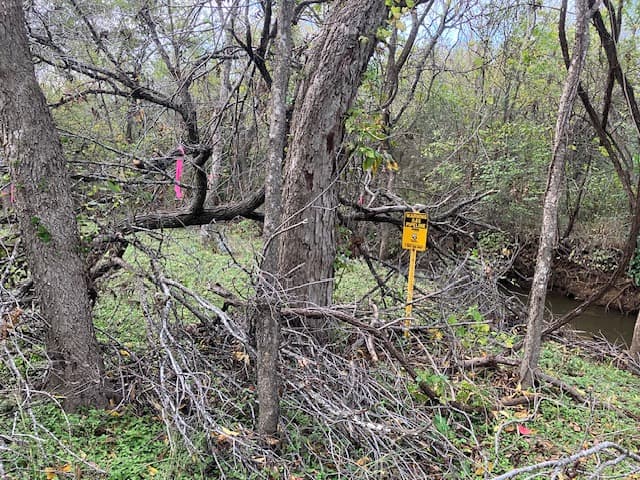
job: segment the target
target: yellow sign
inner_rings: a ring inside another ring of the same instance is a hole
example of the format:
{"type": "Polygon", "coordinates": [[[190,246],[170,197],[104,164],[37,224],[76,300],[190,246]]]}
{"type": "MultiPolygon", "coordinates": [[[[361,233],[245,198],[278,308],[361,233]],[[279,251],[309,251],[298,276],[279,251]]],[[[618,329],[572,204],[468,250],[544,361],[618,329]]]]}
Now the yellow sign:
{"type": "Polygon", "coordinates": [[[428,216],[426,213],[414,212],[405,212],[404,217],[402,240],[402,248],[412,250],[422,251],[426,250],[428,227],[428,216]]]}
{"type": "Polygon", "coordinates": [[[405,311],[405,319],[404,323],[405,329],[404,334],[405,338],[409,338],[409,328],[411,323],[415,274],[416,252],[426,250],[428,227],[428,216],[426,213],[412,212],[405,212],[404,217],[404,223],[402,239],[402,248],[410,250],[410,257],[407,288],[407,301],[405,311]]]}

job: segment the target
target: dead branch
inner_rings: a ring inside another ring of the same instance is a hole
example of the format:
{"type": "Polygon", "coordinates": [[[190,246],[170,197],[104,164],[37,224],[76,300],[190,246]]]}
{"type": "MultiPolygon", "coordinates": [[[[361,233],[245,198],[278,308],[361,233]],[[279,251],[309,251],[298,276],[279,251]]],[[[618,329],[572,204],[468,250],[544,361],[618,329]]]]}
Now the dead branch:
{"type": "Polygon", "coordinates": [[[593,456],[601,452],[612,450],[617,454],[616,458],[627,459],[640,463],[640,455],[636,454],[621,446],[613,442],[605,441],[587,449],[582,450],[570,456],[555,460],[549,460],[532,465],[515,469],[494,478],[491,480],[505,480],[516,477],[517,475],[534,472],[540,470],[548,470],[553,469],[557,471],[572,464],[580,459],[593,456]]]}
{"type": "Polygon", "coordinates": [[[477,408],[466,405],[454,400],[445,403],[436,392],[425,382],[420,380],[418,373],[411,365],[401,352],[396,348],[381,329],[372,327],[352,316],[335,309],[321,308],[285,308],[280,312],[285,316],[289,315],[298,316],[303,316],[309,318],[332,318],[349,324],[369,333],[381,342],[387,350],[402,366],[412,379],[416,382],[423,393],[433,402],[440,405],[452,407],[458,410],[469,413],[479,413],[484,412],[484,409],[477,408]]]}
{"type": "Polygon", "coordinates": [[[203,209],[198,213],[188,210],[169,212],[159,212],[132,217],[119,225],[118,230],[125,234],[143,230],[182,228],[195,225],[206,225],[214,221],[227,221],[239,217],[244,217],[256,220],[262,220],[263,215],[254,211],[264,202],[264,189],[263,187],[245,200],[238,202],[203,209]]]}

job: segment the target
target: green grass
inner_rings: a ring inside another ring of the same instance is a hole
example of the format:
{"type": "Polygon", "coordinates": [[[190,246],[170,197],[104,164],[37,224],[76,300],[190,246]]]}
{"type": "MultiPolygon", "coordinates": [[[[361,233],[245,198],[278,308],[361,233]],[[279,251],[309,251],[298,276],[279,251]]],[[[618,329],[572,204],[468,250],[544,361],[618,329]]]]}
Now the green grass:
{"type": "MultiPolygon", "coordinates": [[[[233,257],[226,253],[214,251],[210,245],[204,244],[198,232],[191,230],[176,230],[165,234],[161,241],[151,236],[141,235],[139,240],[159,261],[167,277],[180,282],[217,306],[222,307],[223,301],[220,297],[209,292],[206,286],[218,283],[241,298],[248,298],[252,292],[249,273],[255,264],[260,246],[257,240],[246,240],[246,227],[241,224],[226,234],[226,240],[233,253],[233,257]]],[[[101,287],[101,294],[94,309],[94,320],[99,332],[99,340],[108,341],[106,333],[130,348],[141,345],[145,340],[146,322],[141,305],[141,298],[152,304],[153,299],[147,284],[142,278],[129,271],[120,270],[101,287]]],[[[123,259],[139,271],[148,271],[149,259],[147,254],[133,247],[129,247],[123,259]]],[[[181,311],[185,322],[193,321],[192,315],[186,311],[181,311]]]]}
{"type": "MultiPolygon", "coordinates": [[[[548,343],[544,346],[541,362],[544,371],[579,389],[586,397],[599,400],[591,405],[582,405],[552,387],[543,386],[540,391],[542,398],[537,409],[520,407],[507,408],[500,412],[491,427],[494,431],[486,430],[485,450],[492,453],[489,457],[493,473],[501,473],[515,467],[569,455],[603,441],[613,441],[636,452],[640,447],[640,432],[634,419],[607,408],[607,404],[623,407],[640,416],[640,378],[608,364],[599,363],[582,356],[578,349],[570,349],[554,343],[548,343]],[[494,439],[501,424],[509,426],[500,430],[500,446],[498,456],[493,453],[494,439]],[[520,424],[531,430],[531,435],[521,435],[516,427],[520,424]]],[[[593,465],[593,459],[587,459],[582,464],[582,468],[588,471],[593,465]]],[[[611,474],[618,471],[614,468],[604,472],[611,474]]]]}
{"type": "MultiPolygon", "coordinates": [[[[12,417],[11,427],[20,439],[20,444],[8,445],[17,453],[10,462],[3,462],[9,479],[69,478],[72,473],[77,478],[96,478],[94,466],[107,472],[107,478],[117,480],[156,478],[174,478],[171,473],[170,449],[166,440],[164,425],[159,418],[149,415],[141,415],[125,410],[118,412],[99,410],[90,410],[76,414],[65,414],[54,404],[50,402],[34,406],[30,412],[22,411],[12,417]]],[[[8,418],[0,417],[0,425],[6,428],[8,418]]]]}

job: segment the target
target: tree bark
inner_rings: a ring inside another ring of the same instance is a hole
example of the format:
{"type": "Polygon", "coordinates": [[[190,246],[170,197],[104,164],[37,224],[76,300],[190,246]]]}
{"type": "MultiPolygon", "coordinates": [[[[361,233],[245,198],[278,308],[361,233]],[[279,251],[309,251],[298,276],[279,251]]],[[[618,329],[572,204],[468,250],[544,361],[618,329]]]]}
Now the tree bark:
{"type": "Polygon", "coordinates": [[[36,81],[27,39],[22,3],[17,0],[8,0],[0,4],[0,126],[5,154],[16,189],[16,211],[30,269],[39,298],[41,314],[47,319],[46,347],[51,363],[46,388],[64,397],[63,407],[71,412],[81,406],[104,406],[106,402],[103,366],[93,328],[85,265],[80,253],[80,243],[70,189],[71,183],[61,145],[43,95],[36,81]]]}
{"type": "Polygon", "coordinates": [[[636,359],[640,359],[640,312],[638,312],[634,328],[630,350],[631,355],[636,359]]]}
{"type": "Polygon", "coordinates": [[[555,133],[552,157],[544,200],[541,232],[533,282],[529,298],[527,318],[527,330],[524,343],[524,351],[520,369],[520,381],[525,388],[533,384],[540,354],[543,319],[547,287],[551,271],[552,254],[557,241],[559,195],[563,177],[570,131],[570,118],[577,94],[580,75],[585,63],[588,44],[588,25],[590,14],[587,0],[576,0],[576,38],[573,57],[564,86],[560,101],[555,133]]]}
{"type": "MultiPolygon", "coordinates": [[[[282,246],[279,256],[279,269],[292,302],[300,306],[325,306],[331,304],[333,289],[333,266],[336,250],[335,226],[337,201],[336,182],[344,165],[339,153],[344,133],[344,117],[350,107],[376,43],[375,33],[388,15],[384,0],[355,0],[348,2],[337,2],[312,47],[303,82],[296,99],[287,157],[285,162],[282,204],[283,222],[288,228],[282,235],[282,246]]],[[[323,330],[324,323],[320,319],[316,325],[306,325],[315,330],[323,330]]]]}
{"type": "Polygon", "coordinates": [[[265,215],[263,235],[265,243],[258,286],[258,316],[256,324],[257,346],[257,386],[259,406],[258,429],[260,433],[272,435],[276,433],[279,419],[279,386],[278,357],[280,341],[279,283],[277,277],[277,258],[280,247],[279,234],[282,175],[282,169],[287,129],[286,113],[287,107],[286,101],[289,78],[292,46],[291,27],[294,5],[293,0],[282,0],[277,13],[278,31],[276,42],[277,54],[271,89],[271,109],[267,169],[265,177],[265,215]]]}

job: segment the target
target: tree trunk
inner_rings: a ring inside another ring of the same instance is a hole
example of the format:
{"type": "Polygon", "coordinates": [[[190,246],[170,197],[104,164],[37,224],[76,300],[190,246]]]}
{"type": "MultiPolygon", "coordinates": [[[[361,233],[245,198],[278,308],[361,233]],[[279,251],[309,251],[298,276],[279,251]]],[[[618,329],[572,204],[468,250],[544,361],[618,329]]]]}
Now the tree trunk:
{"type": "Polygon", "coordinates": [[[102,361],[93,329],[85,266],[80,254],[80,243],[70,189],[71,185],[61,145],[43,95],[36,81],[27,39],[22,1],[8,0],[0,4],[0,125],[5,154],[16,189],[16,211],[30,269],[39,298],[41,313],[47,321],[46,347],[51,363],[46,388],[51,391],[64,396],[63,407],[71,411],[81,406],[104,406],[106,401],[102,361]]]}
{"type": "Polygon", "coordinates": [[[573,57],[560,101],[555,133],[552,158],[544,200],[542,224],[534,277],[529,298],[527,318],[527,329],[524,345],[524,353],[520,368],[520,382],[525,387],[532,386],[540,354],[543,314],[545,306],[546,292],[551,270],[552,254],[557,241],[559,195],[563,177],[570,131],[570,118],[577,94],[580,75],[585,62],[588,45],[588,25],[590,14],[587,0],[576,0],[576,38],[573,57]]]}
{"type": "Polygon", "coordinates": [[[640,360],[640,312],[638,312],[634,328],[632,340],[630,348],[630,352],[633,357],[640,360]]]}
{"type": "Polygon", "coordinates": [[[265,243],[259,281],[257,288],[259,297],[256,326],[257,344],[257,386],[259,406],[258,432],[271,435],[276,433],[279,419],[279,386],[278,357],[280,340],[279,287],[277,276],[277,258],[280,247],[278,232],[280,216],[282,169],[287,130],[286,119],[286,100],[288,87],[292,47],[291,26],[294,4],[293,0],[281,0],[277,16],[278,34],[276,41],[277,57],[271,89],[271,109],[267,169],[265,177],[265,214],[263,235],[265,243]]]}
{"type": "MultiPolygon", "coordinates": [[[[336,250],[335,224],[337,203],[336,182],[343,166],[339,153],[343,137],[345,115],[350,107],[376,43],[375,34],[386,18],[387,12],[384,0],[355,0],[348,2],[336,2],[325,24],[311,49],[303,82],[296,99],[287,157],[285,162],[282,204],[283,220],[289,229],[282,234],[282,246],[279,257],[279,269],[288,292],[294,304],[324,306],[331,304],[333,289],[333,266],[336,250]]],[[[319,323],[307,327],[322,330],[323,324],[319,323]]]]}

